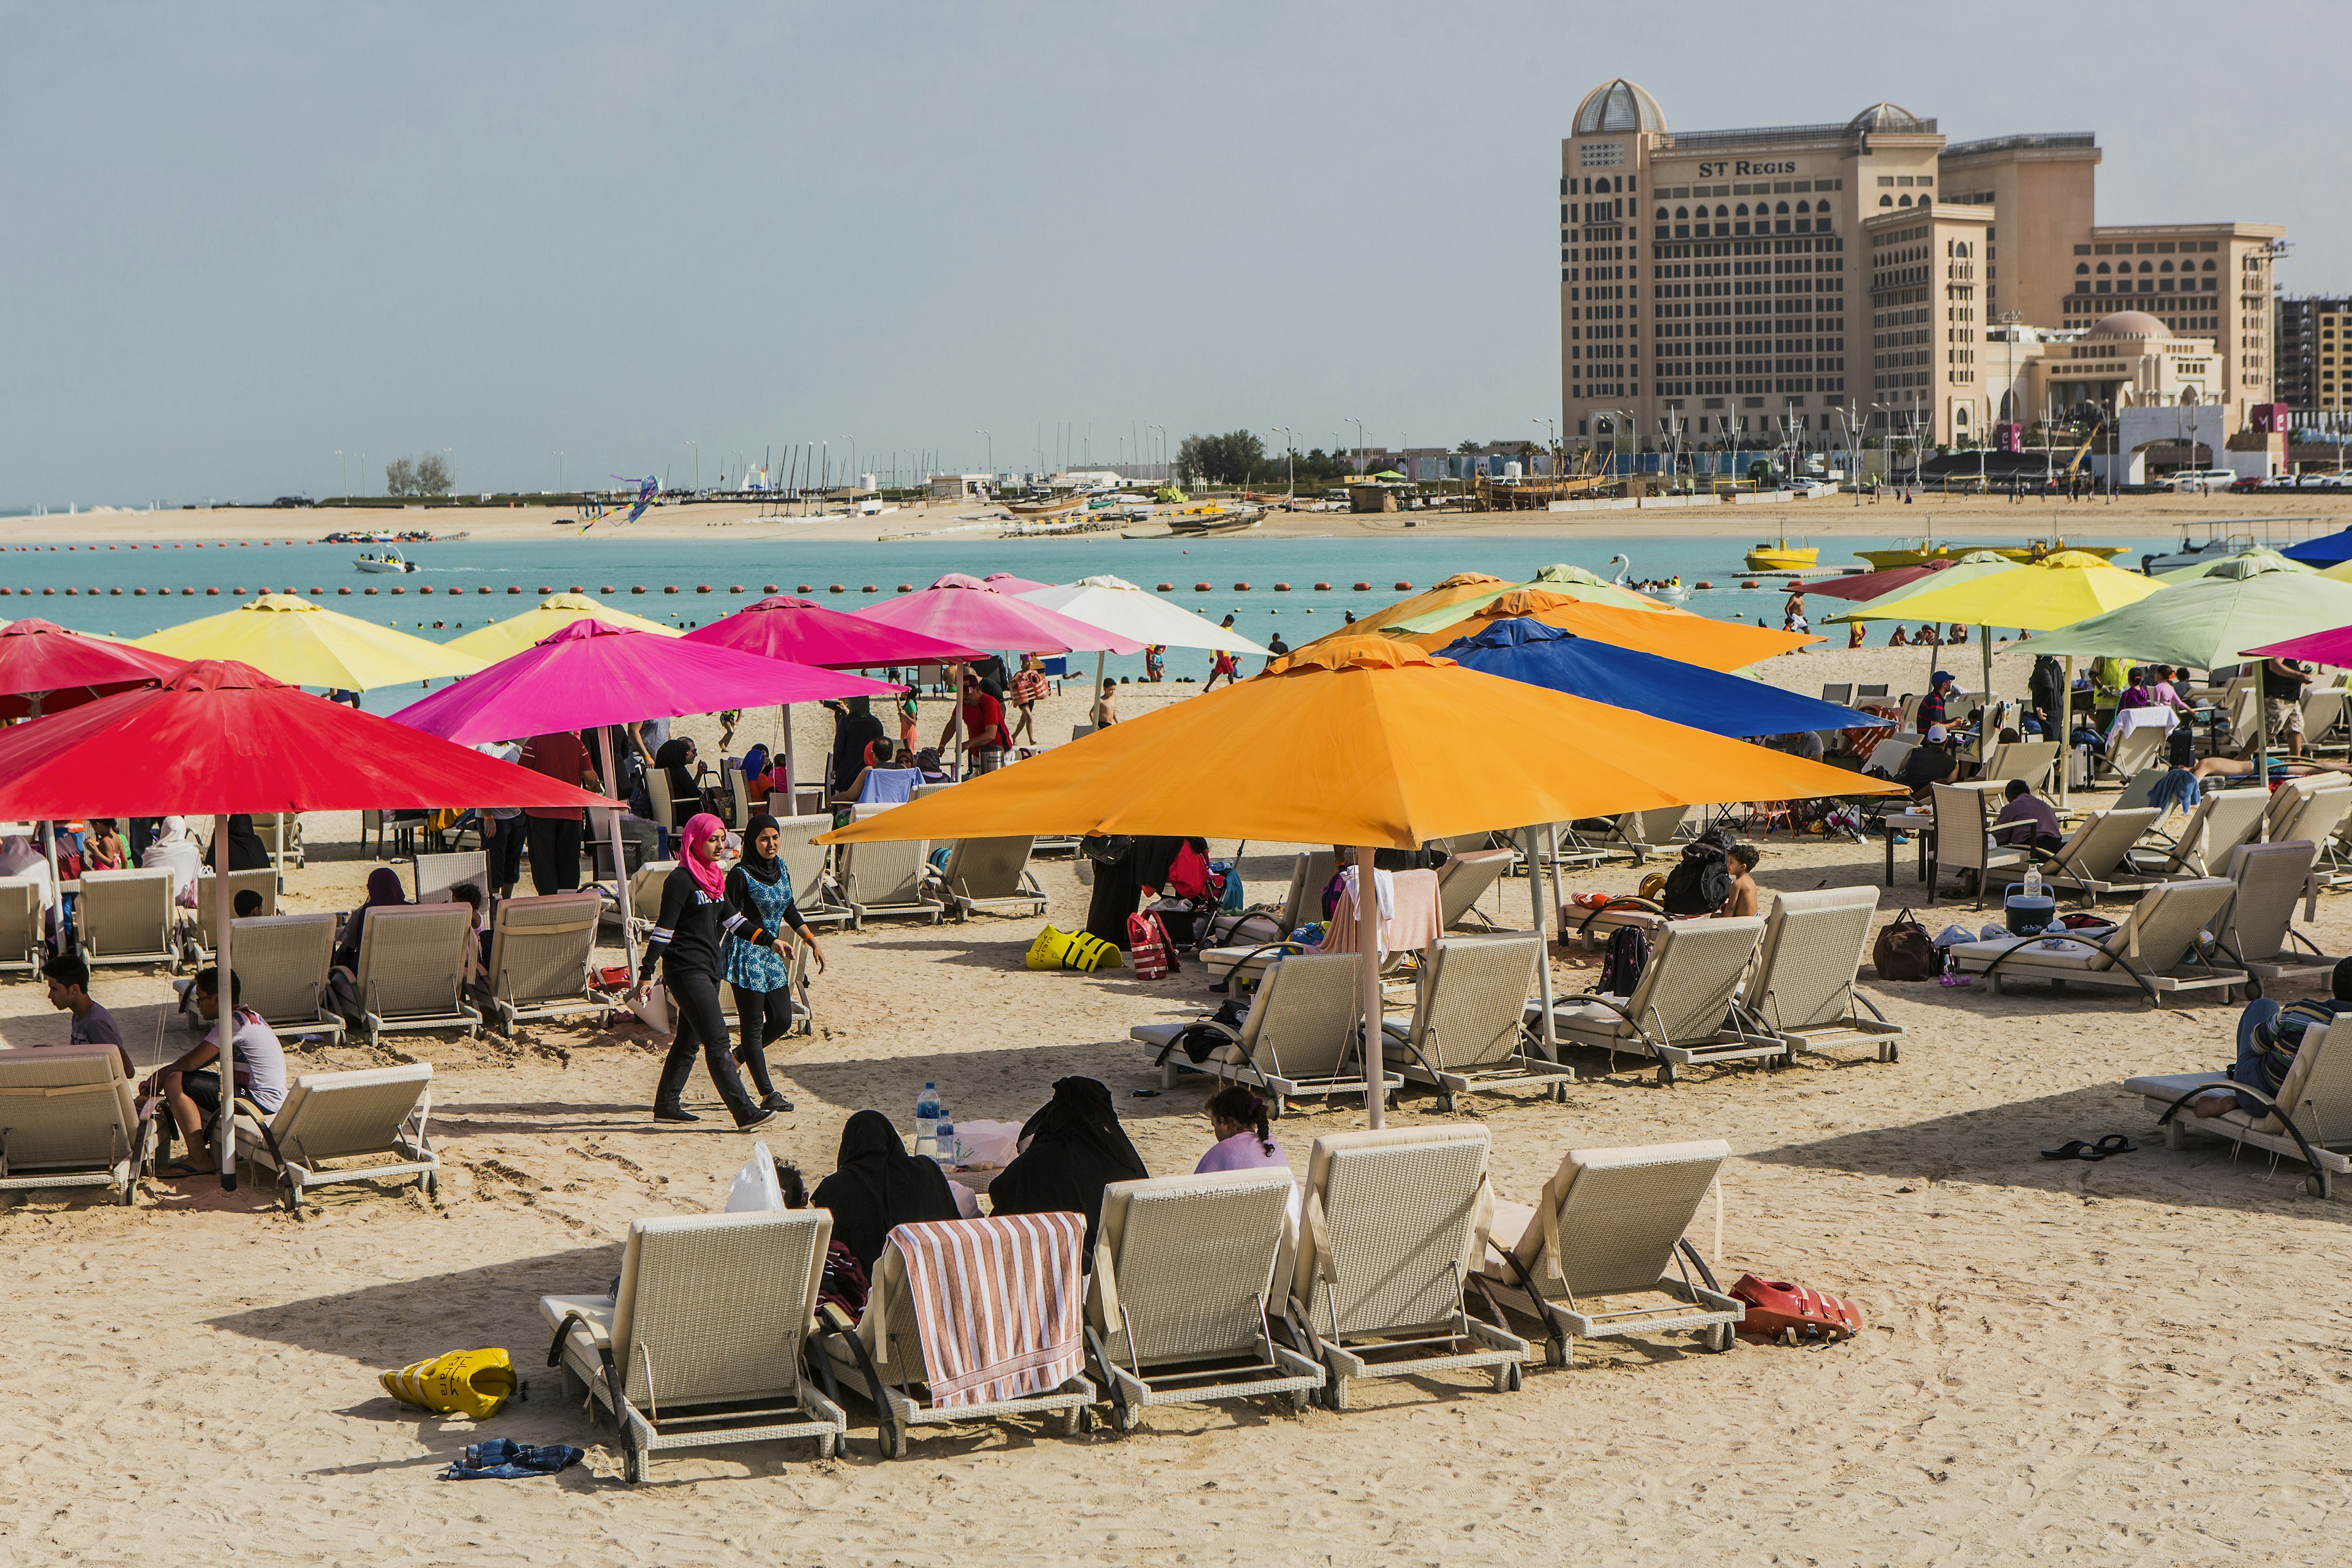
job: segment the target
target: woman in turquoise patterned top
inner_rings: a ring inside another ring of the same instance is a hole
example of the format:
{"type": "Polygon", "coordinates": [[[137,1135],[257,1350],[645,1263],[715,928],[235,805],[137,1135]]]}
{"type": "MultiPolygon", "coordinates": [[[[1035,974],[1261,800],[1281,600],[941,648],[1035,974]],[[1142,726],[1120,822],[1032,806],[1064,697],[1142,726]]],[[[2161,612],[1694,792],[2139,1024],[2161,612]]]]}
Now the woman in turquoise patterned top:
{"type": "Polygon", "coordinates": [[[725,880],[726,978],[733,990],[739,1018],[738,1057],[749,1069],[767,1110],[790,1111],[793,1104],[773,1087],[766,1057],[766,1042],[782,1039],[790,1030],[793,1011],[789,984],[791,946],[795,935],[808,945],[821,973],[826,964],[820,945],[798,910],[790,877],[780,859],[781,832],[776,817],[762,812],[751,817],[743,837],[744,852],[725,880]]]}

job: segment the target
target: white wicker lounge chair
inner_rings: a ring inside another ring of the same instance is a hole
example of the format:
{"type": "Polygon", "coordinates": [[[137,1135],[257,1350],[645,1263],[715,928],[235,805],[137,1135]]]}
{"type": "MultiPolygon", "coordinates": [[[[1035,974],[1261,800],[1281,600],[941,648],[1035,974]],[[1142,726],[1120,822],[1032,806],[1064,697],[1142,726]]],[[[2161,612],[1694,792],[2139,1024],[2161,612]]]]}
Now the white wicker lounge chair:
{"type": "Polygon", "coordinates": [[[0,1192],[102,1185],[123,1206],[135,1202],[138,1168],[146,1156],[150,1127],[138,1117],[131,1081],[114,1045],[100,1044],[0,1051],[0,1192]]]}
{"type": "Polygon", "coordinates": [[[1511,868],[1513,857],[1508,849],[1496,848],[1454,853],[1437,868],[1441,913],[1441,930],[1451,931],[1474,915],[1487,930],[1494,927],[1476,908],[1479,901],[1511,868]]]}
{"type": "Polygon", "coordinates": [[[1287,1170],[1264,1169],[1121,1182],[1106,1187],[1087,1306],[1088,1344],[1094,1373],[1108,1392],[1118,1430],[1132,1430],[1149,1407],[1278,1395],[1299,1410],[1326,1381],[1322,1365],[1274,1341],[1269,1327],[1271,1273],[1280,1247],[1294,1182],[1287,1170]]]}
{"type": "Polygon", "coordinates": [[[636,1219],[631,1225],[617,1289],[611,1295],[543,1297],[540,1310],[555,1334],[547,1362],[562,1367],[567,1394],[590,1401],[614,1420],[628,1482],[643,1481],[654,1454],[674,1449],[812,1437],[820,1458],[831,1458],[846,1433],[846,1416],[834,1397],[811,1386],[805,1362],[834,1217],[824,1208],[636,1219]]]}
{"type": "MultiPolygon", "coordinates": [[[[832,1306],[824,1314],[824,1335],[820,1347],[835,1373],[856,1373],[877,1410],[878,1447],[886,1460],[904,1456],[912,1427],[984,1421],[1010,1415],[1045,1415],[1062,1436],[1073,1436],[1090,1426],[1097,1391],[1084,1375],[1071,1375],[1048,1393],[996,1401],[940,1404],[927,1376],[929,1364],[921,1323],[910,1292],[908,1265],[896,1230],[876,1262],[866,1310],[854,1326],[832,1306]]],[[[1040,1321],[1047,1316],[1049,1289],[1084,1304],[1075,1254],[1068,1278],[1049,1280],[1037,1274],[1022,1272],[995,1301],[999,1313],[1016,1321],[1040,1321]],[[1025,1294],[1014,1300],[1011,1293],[1025,1287],[1025,1294]]],[[[939,1225],[973,1227],[974,1247],[994,1254],[1023,1244],[1004,1230],[1028,1216],[942,1222],[939,1225]]]]}
{"type": "Polygon", "coordinates": [[[47,952],[44,910],[41,885],[33,879],[0,879],[0,972],[37,973],[47,952]]]}
{"type": "Polygon", "coordinates": [[[2231,1081],[2220,1072],[2137,1076],[2125,1081],[2125,1091],[2141,1095],[2157,1112],[2169,1150],[2185,1149],[2188,1132],[2196,1131],[2305,1163],[2307,1190],[2316,1196],[2330,1197],[2336,1180],[2352,1173],[2352,1046],[2329,1047],[2329,1026],[2315,1025],[2305,1030],[2295,1058],[2275,1098],[2231,1081]],[[2198,1118],[2188,1107],[2207,1089],[2222,1086],[2270,1104],[2269,1113],[2258,1117],[2238,1108],[2213,1118],[2198,1118]]]}
{"type": "MultiPolygon", "coordinates": [[[[1358,959],[1354,954],[1305,954],[1286,958],[1270,967],[1238,1028],[1205,1017],[1193,1022],[1223,1041],[1196,1068],[1216,1078],[1265,1089],[1272,1098],[1271,1115],[1280,1116],[1285,1100],[1361,1096],[1365,1088],[1362,1065],[1356,1049],[1360,1011],[1358,959]]],[[[1156,1053],[1163,1088],[1172,1088],[1188,1059],[1177,1043],[1185,1024],[1158,1024],[1135,1026],[1129,1036],[1156,1053]]],[[[1384,1094],[1402,1086],[1401,1075],[1383,1072],[1384,1094]]]]}
{"type": "Polygon", "coordinates": [[[952,906],[961,920],[978,912],[1001,915],[1034,916],[1044,914],[1048,900],[1027,867],[1034,838],[1006,837],[957,840],[950,848],[949,859],[933,885],[937,896],[952,906]]]}
{"type": "Polygon", "coordinates": [[[887,916],[919,917],[937,924],[946,907],[926,892],[925,868],[928,842],[919,839],[848,844],[842,847],[839,875],[843,900],[853,916],[853,929],[861,929],[867,919],[887,916]]]}
{"type": "Polygon", "coordinates": [[[479,850],[459,852],[418,854],[412,859],[412,881],[417,904],[450,901],[456,887],[461,884],[473,885],[481,893],[486,905],[490,893],[486,853],[479,850]]]}
{"type": "Polygon", "coordinates": [[[2056,764],[2060,748],[2057,742],[2020,742],[1996,744],[1979,770],[1977,778],[1987,781],[2023,779],[2038,792],[2045,787],[2056,764]]]}
{"type": "Polygon", "coordinates": [[[1549,1364],[1572,1365],[1575,1339],[1697,1331],[1706,1350],[1729,1351],[1746,1306],[1721,1289],[1703,1258],[1684,1237],[1730,1152],[1722,1140],[1567,1152],[1533,1208],[1497,1203],[1496,1226],[1478,1283],[1502,1305],[1543,1325],[1549,1364]]]}
{"type": "Polygon", "coordinates": [[[1818,1051],[1830,1045],[1864,1044],[1874,1046],[1879,1061],[1897,1061],[1905,1027],[1886,1020],[1876,1005],[1854,988],[1859,964],[1870,937],[1879,890],[1867,886],[1777,893],[1739,1006],[1759,1032],[1775,1037],[1793,1050],[1818,1051]]]}
{"type": "Polygon", "coordinates": [[[1937,896],[1937,881],[1947,871],[1972,871],[1977,873],[1976,907],[1981,908],[1988,880],[1994,872],[2013,868],[2021,876],[2029,858],[2026,849],[1991,844],[1985,791],[1981,788],[1938,784],[1932,786],[1935,840],[1934,878],[1927,888],[1927,901],[1932,903],[1937,896]]]}
{"type": "Polygon", "coordinates": [[[2149,836],[2158,842],[2136,848],[2127,858],[2126,869],[2139,878],[2168,880],[2197,879],[2222,875],[2237,847],[2252,840],[2267,810],[2269,795],[2261,789],[2231,790],[2216,788],[2201,791],[2200,803],[2177,833],[2168,834],[2151,828],[2149,836]]]}
{"type": "Polygon", "coordinates": [[[1523,1018],[1545,944],[1529,934],[1444,938],[1436,944],[1417,974],[1414,1014],[1407,1023],[1383,1025],[1386,1064],[1408,1080],[1436,1088],[1439,1110],[1452,1111],[1455,1094],[1541,1088],[1549,1099],[1563,1100],[1575,1073],[1530,1049],[1523,1018]]]}
{"type": "Polygon", "coordinates": [[[1635,865],[1645,864],[1652,853],[1674,848],[1678,829],[1687,815],[1687,806],[1664,806],[1643,811],[1622,813],[1617,817],[1604,849],[1613,847],[1629,852],[1635,865]]]}
{"type": "MultiPolygon", "coordinates": [[[[2143,836],[2152,827],[2159,814],[2154,809],[2091,811],[2039,868],[2048,888],[2077,891],[2087,907],[2102,894],[2139,891],[2148,884],[2132,870],[2129,857],[2143,836]]],[[[2012,883],[2023,880],[2028,867],[2010,863],[1984,873],[1988,883],[2012,883]]]]}
{"type": "Polygon", "coordinates": [[[816,813],[779,819],[780,844],[779,856],[792,879],[796,905],[810,925],[824,926],[855,921],[854,912],[840,900],[836,885],[829,874],[829,847],[814,842],[816,836],[833,829],[833,818],[829,813],[816,813]]]}
{"type": "Polygon", "coordinates": [[[170,871],[142,870],[85,871],[76,906],[76,919],[83,956],[91,964],[163,964],[175,973],[181,962],[170,871]]]}
{"type": "Polygon", "coordinates": [[[491,923],[491,943],[483,979],[502,1032],[511,1036],[518,1020],[596,1012],[609,1020],[614,1007],[609,998],[589,992],[589,974],[603,903],[602,895],[592,890],[505,900],[499,907],[491,923]]]}
{"type": "Polygon", "coordinates": [[[307,1074],[294,1079],[278,1109],[263,1121],[248,1100],[240,1099],[235,1125],[237,1158],[273,1178],[288,1212],[297,1211],[306,1189],[331,1183],[411,1176],[428,1196],[435,1191],[440,1162],[428,1138],[431,1064],[416,1063],[380,1068],[307,1074]]]}
{"type": "Polygon", "coordinates": [[[355,979],[372,1047],[386,1030],[464,1027],[469,1037],[479,1030],[482,1016],[464,998],[467,950],[476,941],[472,911],[462,903],[376,908],[366,912],[355,979]]]}
{"type": "Polygon", "coordinates": [[[2016,979],[2043,980],[2059,988],[2071,985],[2142,993],[2153,1006],[2163,1007],[2168,995],[2218,990],[2223,1002],[2249,979],[2244,971],[2215,965],[2198,952],[2200,931],[2216,920],[2235,891],[2234,884],[2221,878],[2160,884],[2148,889],[2112,935],[2098,942],[2054,935],[1957,943],[1947,951],[1959,973],[1989,975],[1997,993],[2016,979]]]}
{"type": "MultiPolygon", "coordinates": [[[[1660,1084],[1673,1084],[1680,1068],[1734,1060],[1789,1058],[1793,1048],[1777,1037],[1745,1026],[1731,1004],[1762,936],[1764,921],[1757,917],[1668,921],[1661,928],[1633,994],[1625,999],[1592,992],[1561,999],[1553,1007],[1556,1042],[1609,1052],[1612,1061],[1620,1051],[1656,1058],[1660,1084]]],[[[1528,1016],[1540,1016],[1531,1005],[1528,1016]]]]}
{"type": "MultiPolygon", "coordinates": [[[[198,877],[195,885],[196,905],[187,913],[187,961],[205,962],[216,951],[215,922],[218,905],[216,876],[208,870],[198,877]]],[[[258,894],[262,900],[257,917],[276,916],[278,890],[277,872],[271,867],[230,872],[230,903],[233,911],[236,899],[248,890],[258,894]]]]}
{"type": "Polygon", "coordinates": [[[1294,1343],[1325,1364],[1328,1373],[1325,1404],[1346,1410],[1351,1381],[1467,1372],[1489,1374],[1497,1393],[1518,1388],[1530,1347],[1507,1330],[1475,1321],[1465,1310],[1465,1284],[1485,1252],[1494,1201],[1487,1179],[1488,1131],[1482,1125],[1346,1132],[1320,1137],[1313,1144],[1299,1223],[1276,1265],[1276,1281],[1288,1297],[1285,1315],[1294,1343]]]}
{"type": "MultiPolygon", "coordinates": [[[[325,912],[248,917],[233,922],[233,964],[244,1001],[280,1035],[327,1035],[340,1040],[345,1029],[344,1020],[326,1006],[323,998],[331,966],[336,936],[334,916],[325,912]]],[[[184,998],[183,1013],[192,1030],[205,1027],[184,998]]]]}
{"type": "Polygon", "coordinates": [[[668,875],[679,864],[675,859],[645,862],[629,877],[626,917],[633,938],[641,943],[658,922],[664,884],[668,875]]]}
{"type": "Polygon", "coordinates": [[[2268,841],[2307,840],[2315,844],[2326,843],[2352,811],[2352,788],[2343,782],[2344,775],[2308,775],[2285,781],[2272,794],[2260,837],[2268,841]]]}
{"type": "Polygon", "coordinates": [[[2315,867],[2317,847],[2308,841],[2294,840],[2239,847],[2230,860],[2230,879],[2237,889],[2217,934],[2221,949],[2250,975],[2249,993],[2259,994],[2259,986],[2301,980],[2327,980],[2339,960],[2325,953],[2293,926],[2296,901],[2304,901],[2306,920],[2315,912],[2316,888],[2315,867]]]}

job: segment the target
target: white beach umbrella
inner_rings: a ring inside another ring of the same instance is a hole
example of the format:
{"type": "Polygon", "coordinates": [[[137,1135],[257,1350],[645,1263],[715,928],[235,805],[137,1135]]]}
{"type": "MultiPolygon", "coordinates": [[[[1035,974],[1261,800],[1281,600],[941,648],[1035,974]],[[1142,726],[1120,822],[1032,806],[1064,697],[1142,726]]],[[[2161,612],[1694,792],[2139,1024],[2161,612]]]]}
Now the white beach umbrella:
{"type": "Polygon", "coordinates": [[[1105,575],[1083,578],[1073,584],[1043,587],[1017,596],[1087,624],[1147,644],[1267,656],[1270,650],[1243,636],[1120,578],[1105,575]]]}

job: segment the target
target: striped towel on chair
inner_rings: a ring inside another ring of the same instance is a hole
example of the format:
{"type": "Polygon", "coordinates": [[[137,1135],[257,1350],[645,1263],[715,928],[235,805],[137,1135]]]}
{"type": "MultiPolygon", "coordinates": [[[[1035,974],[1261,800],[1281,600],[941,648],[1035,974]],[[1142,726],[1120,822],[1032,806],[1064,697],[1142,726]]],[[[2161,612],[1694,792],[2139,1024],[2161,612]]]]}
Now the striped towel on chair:
{"type": "Polygon", "coordinates": [[[932,1404],[940,1407],[1000,1403],[1051,1392],[1079,1373],[1082,1367],[1080,1261],[1085,1231],[1084,1216],[1066,1212],[902,1225],[889,1234],[906,1263],[908,1294],[919,1323],[932,1404]]]}

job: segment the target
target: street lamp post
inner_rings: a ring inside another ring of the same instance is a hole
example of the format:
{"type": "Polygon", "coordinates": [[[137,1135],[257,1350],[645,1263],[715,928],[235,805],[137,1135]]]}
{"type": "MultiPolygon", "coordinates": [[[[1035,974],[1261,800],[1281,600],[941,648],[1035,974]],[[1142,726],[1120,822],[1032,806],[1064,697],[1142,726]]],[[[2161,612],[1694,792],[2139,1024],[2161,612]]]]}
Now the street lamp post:
{"type": "Polygon", "coordinates": [[[1285,426],[1272,426],[1268,428],[1284,436],[1286,452],[1286,509],[1295,502],[1295,432],[1285,426]]]}
{"type": "Polygon", "coordinates": [[[366,481],[367,454],[362,451],[357,454],[362,472],[362,484],[364,485],[366,481]]]}
{"type": "Polygon", "coordinates": [[[454,457],[454,448],[446,447],[441,449],[447,460],[446,477],[453,500],[456,491],[454,457]]]}
{"type": "Polygon", "coordinates": [[[982,434],[987,444],[987,461],[990,488],[993,491],[994,474],[992,458],[992,434],[985,430],[976,429],[975,433],[982,434]]]}
{"type": "Polygon", "coordinates": [[[694,451],[694,489],[698,495],[699,489],[698,468],[698,443],[691,437],[685,441],[694,451]]]}
{"type": "Polygon", "coordinates": [[[349,457],[342,449],[333,449],[333,454],[341,459],[341,494],[348,505],[350,495],[348,477],[349,457]]]}
{"type": "Polygon", "coordinates": [[[1350,416],[1344,422],[1355,425],[1357,430],[1358,441],[1350,470],[1360,475],[1362,468],[1363,456],[1368,443],[1364,432],[1364,427],[1361,421],[1350,416]]]}
{"type": "Polygon", "coordinates": [[[565,454],[561,450],[556,450],[551,454],[557,458],[558,465],[558,479],[557,494],[563,493],[563,461],[565,454]]]}

